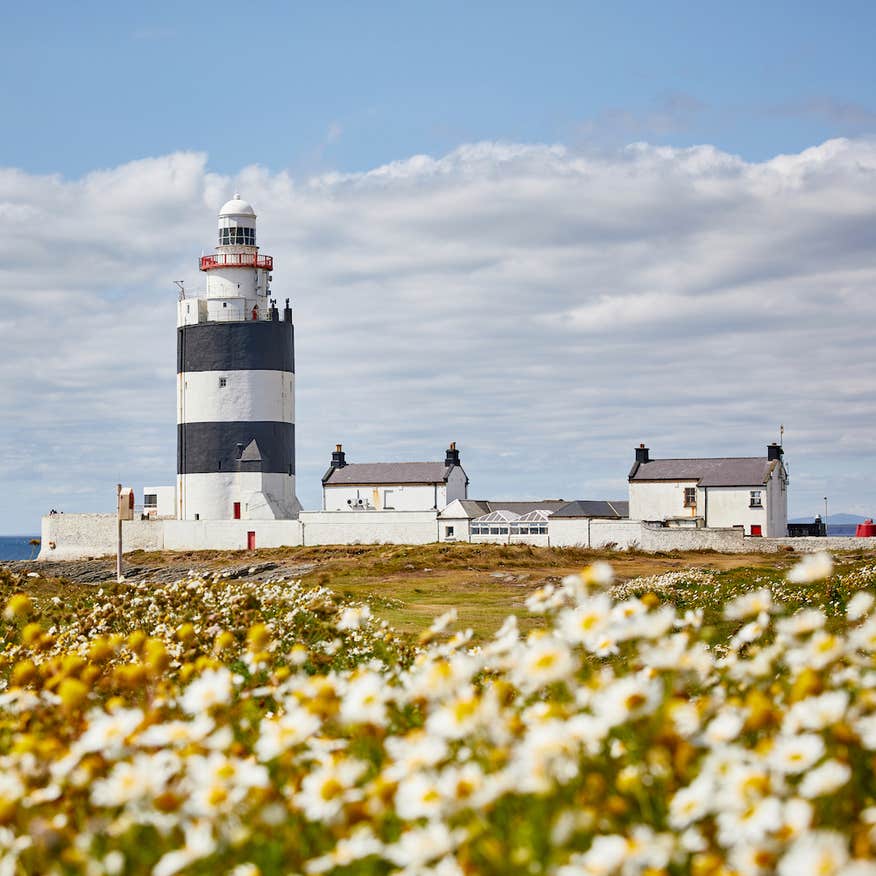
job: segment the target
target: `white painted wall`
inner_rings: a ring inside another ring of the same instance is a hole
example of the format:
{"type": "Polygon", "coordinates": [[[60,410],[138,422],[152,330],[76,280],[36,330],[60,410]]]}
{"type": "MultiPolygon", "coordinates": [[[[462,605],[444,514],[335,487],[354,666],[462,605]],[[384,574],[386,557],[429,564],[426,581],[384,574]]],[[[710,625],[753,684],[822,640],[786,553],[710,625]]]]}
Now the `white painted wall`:
{"type": "Polygon", "coordinates": [[[197,513],[201,520],[229,520],[233,518],[234,502],[241,502],[241,517],[247,519],[295,518],[301,507],[295,494],[295,476],[280,473],[236,472],[218,472],[214,473],[193,473],[178,477],[179,503],[181,508],[180,519],[194,520],[197,513]]]}
{"type": "Polygon", "coordinates": [[[243,321],[248,317],[250,308],[246,299],[242,297],[228,297],[219,299],[211,298],[207,300],[207,317],[209,322],[243,321]]]}
{"type": "Polygon", "coordinates": [[[702,511],[697,507],[688,509],[684,505],[684,489],[697,486],[696,480],[675,482],[640,482],[630,481],[629,486],[629,518],[635,520],[664,520],[670,517],[691,517],[702,516],[702,511]]]}
{"type": "Polygon", "coordinates": [[[206,299],[200,298],[189,298],[178,302],[178,319],[177,323],[178,327],[186,325],[191,325],[207,321],[207,303],[206,299]]]}
{"type": "Polygon", "coordinates": [[[303,529],[303,543],[307,545],[332,544],[367,544],[382,543],[405,544],[422,544],[436,542],[438,538],[438,517],[435,511],[416,511],[412,512],[396,511],[377,512],[361,511],[302,511],[299,516],[303,529]]]}
{"type": "Polygon", "coordinates": [[[179,407],[178,423],[260,421],[294,423],[294,375],[289,372],[269,370],[190,372],[177,375],[179,407]]]}
{"type": "Polygon", "coordinates": [[[361,507],[372,510],[421,511],[443,509],[446,505],[447,487],[443,484],[413,485],[409,484],[353,485],[335,485],[329,484],[323,486],[324,500],[324,511],[343,511],[361,507]],[[361,499],[363,506],[358,504],[361,499]]]}
{"type": "Polygon", "coordinates": [[[468,542],[470,539],[470,520],[466,517],[442,517],[439,520],[439,541],[446,542],[468,542]],[[448,533],[448,528],[452,528],[452,533],[448,533]]]}
{"type": "Polygon", "coordinates": [[[457,466],[452,469],[448,477],[444,504],[439,505],[439,510],[445,507],[455,500],[463,499],[467,499],[467,479],[462,469],[457,466]]]}
{"type": "MultiPolygon", "coordinates": [[[[261,318],[265,318],[265,311],[267,302],[265,290],[269,288],[267,279],[268,273],[262,269],[250,267],[217,267],[207,272],[207,297],[212,298],[239,297],[247,300],[251,306],[258,301],[261,318]]],[[[217,254],[224,254],[227,262],[235,262],[234,253],[237,252],[249,259],[257,252],[256,248],[242,247],[216,247],[217,254]]]]}
{"type": "Polygon", "coordinates": [[[788,493],[787,476],[780,466],[770,479],[767,486],[767,529],[764,534],[769,537],[775,537],[779,538],[787,536],[788,505],[788,493]]]}
{"type": "MultiPolygon", "coordinates": [[[[465,525],[438,519],[436,512],[302,512],[299,520],[253,521],[224,521],[136,520],[123,522],[123,550],[245,550],[248,531],[256,532],[256,548],[324,544],[384,543],[401,544],[424,544],[436,541],[446,525],[465,525]]],[[[548,521],[550,546],[600,547],[611,544],[619,548],[636,548],[648,552],[675,550],[715,550],[725,552],[773,552],[789,546],[802,553],[823,550],[860,550],[876,552],[876,538],[861,539],[845,537],[777,539],[744,537],[739,529],[676,529],[647,525],[640,521],[575,518],[558,518],[548,521]]],[[[43,517],[40,560],[71,560],[115,554],[117,520],[114,514],[64,514],[43,517]]],[[[544,544],[542,536],[522,537],[527,543],[544,544]]]]}
{"type": "Polygon", "coordinates": [[[289,546],[298,546],[302,545],[301,524],[296,520],[250,521],[239,520],[210,521],[173,520],[165,522],[164,545],[166,550],[246,550],[248,543],[248,532],[255,531],[256,549],[289,546]]]}
{"type": "MultiPolygon", "coordinates": [[[[38,558],[42,560],[74,560],[115,554],[117,549],[117,530],[118,520],[116,514],[57,514],[43,517],[41,523],[41,549],[38,558]]],[[[135,550],[156,551],[163,549],[164,520],[137,520],[123,521],[123,551],[135,550]]]]}
{"type": "Polygon", "coordinates": [[[750,536],[752,525],[760,525],[763,536],[780,537],[787,533],[787,488],[778,469],[765,485],[721,487],[699,487],[695,481],[663,482],[629,482],[630,519],[650,521],[661,521],[670,518],[704,518],[708,528],[743,526],[746,534],[750,536]],[[687,486],[696,488],[696,506],[684,507],[684,491],[687,486]],[[762,507],[751,507],[750,492],[761,489],[762,507]]]}
{"type": "Polygon", "coordinates": [[[743,526],[746,535],[751,535],[752,524],[761,526],[762,535],[767,535],[767,488],[763,487],[709,487],[700,489],[701,505],[705,507],[707,501],[707,524],[709,528],[743,526]],[[750,491],[761,489],[762,508],[750,507],[750,491]]]}
{"type": "Polygon", "coordinates": [[[143,490],[144,499],[143,504],[144,513],[157,517],[175,517],[176,513],[176,490],[175,486],[166,486],[150,487],[146,486],[143,490]],[[157,502],[157,506],[153,507],[146,507],[145,499],[146,495],[152,495],[156,496],[157,502]]]}
{"type": "Polygon", "coordinates": [[[548,523],[550,545],[557,547],[603,547],[612,543],[621,549],[638,545],[642,538],[642,522],[637,520],[621,520],[589,518],[550,517],[548,523]]]}

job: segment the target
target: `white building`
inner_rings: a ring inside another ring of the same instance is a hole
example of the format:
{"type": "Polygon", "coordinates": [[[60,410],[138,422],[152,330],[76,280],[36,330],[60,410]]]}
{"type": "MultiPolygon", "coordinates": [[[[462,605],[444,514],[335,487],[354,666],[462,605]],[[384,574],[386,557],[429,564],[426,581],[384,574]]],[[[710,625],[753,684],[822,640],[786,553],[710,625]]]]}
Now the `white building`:
{"type": "Polygon", "coordinates": [[[788,475],[783,462],[783,451],[780,445],[770,444],[766,456],[680,459],[650,459],[648,448],[643,445],[636,449],[636,459],[629,475],[629,514],[631,519],[678,527],[709,528],[741,527],[748,536],[783,537],[787,535],[787,495],[788,475]]]}
{"type": "Polygon", "coordinates": [[[551,514],[568,503],[564,500],[503,501],[458,499],[449,503],[439,514],[439,540],[444,541],[510,543],[525,541],[536,544],[547,544],[548,520],[551,514]]]}
{"type": "Polygon", "coordinates": [[[176,513],[175,487],[169,486],[148,487],[144,487],[143,512],[148,518],[174,518],[176,513]]]}
{"type": "Polygon", "coordinates": [[[236,195],[219,211],[217,252],[200,258],[200,270],[206,274],[206,290],[191,298],[182,293],[178,306],[178,380],[177,403],[178,440],[177,517],[182,520],[265,520],[294,518],[300,509],[295,487],[294,332],[288,298],[281,314],[270,294],[274,259],[260,253],[256,241],[256,215],[251,205],[236,195]]]}
{"type": "Polygon", "coordinates": [[[459,451],[452,442],[442,462],[348,463],[341,444],[336,446],[329,469],[322,478],[324,511],[412,511],[441,510],[454,500],[466,498],[469,480],[460,463],[459,451]]]}

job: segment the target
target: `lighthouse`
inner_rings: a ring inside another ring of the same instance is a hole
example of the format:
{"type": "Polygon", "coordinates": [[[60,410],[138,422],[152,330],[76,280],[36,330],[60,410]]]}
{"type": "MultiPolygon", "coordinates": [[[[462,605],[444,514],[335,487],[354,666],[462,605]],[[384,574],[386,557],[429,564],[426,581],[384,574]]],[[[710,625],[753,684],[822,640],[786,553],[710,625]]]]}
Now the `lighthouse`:
{"type": "Polygon", "coordinates": [[[297,517],[300,508],[295,489],[294,376],[294,331],[288,297],[281,312],[271,294],[273,258],[258,252],[255,214],[254,208],[237,194],[220,209],[218,220],[218,243],[213,254],[201,256],[199,268],[206,275],[206,290],[188,298],[183,292],[178,303],[177,354],[177,415],[178,431],[177,476],[177,517],[184,520],[285,519],[297,517]]]}

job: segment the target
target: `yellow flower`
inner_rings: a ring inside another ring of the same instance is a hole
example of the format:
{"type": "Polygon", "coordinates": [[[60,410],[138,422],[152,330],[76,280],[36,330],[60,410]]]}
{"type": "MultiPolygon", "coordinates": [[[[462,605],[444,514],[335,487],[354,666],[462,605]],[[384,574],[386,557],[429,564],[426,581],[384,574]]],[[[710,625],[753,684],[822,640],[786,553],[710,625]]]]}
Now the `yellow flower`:
{"type": "Polygon", "coordinates": [[[127,639],[127,645],[133,652],[138,653],[144,645],[147,638],[146,633],[141,630],[136,630],[129,635],[127,639]]]}
{"type": "Polygon", "coordinates": [[[33,622],[25,625],[21,632],[21,639],[24,645],[28,647],[34,647],[38,645],[43,633],[42,629],[39,623],[33,622]]]}
{"type": "Polygon", "coordinates": [[[9,598],[4,610],[4,617],[8,620],[21,619],[31,614],[33,610],[33,604],[29,596],[23,593],[18,593],[9,598]]]}
{"type": "Polygon", "coordinates": [[[68,712],[76,710],[86,699],[88,692],[87,686],[77,679],[71,678],[65,678],[58,687],[58,695],[61,701],[62,708],[68,712]]]}
{"type": "Polygon", "coordinates": [[[214,650],[220,652],[231,648],[235,643],[235,638],[233,634],[226,630],[217,635],[214,642],[214,650]]]}
{"type": "Polygon", "coordinates": [[[147,640],[144,648],[143,659],[148,669],[154,673],[162,673],[169,667],[171,660],[164,643],[160,639],[151,638],[147,640]]]}
{"type": "Polygon", "coordinates": [[[113,644],[106,638],[101,637],[94,640],[90,645],[88,655],[89,659],[97,663],[101,663],[111,658],[115,650],[113,644]]]}
{"type": "Polygon", "coordinates": [[[24,686],[34,681],[37,676],[37,670],[35,664],[30,660],[25,660],[16,664],[12,672],[10,681],[11,687],[24,686]]]}
{"type": "Polygon", "coordinates": [[[270,643],[271,639],[271,632],[267,625],[263,623],[255,623],[249,630],[247,634],[247,640],[248,646],[251,651],[264,651],[270,643]]]}
{"type": "Polygon", "coordinates": [[[188,645],[193,643],[196,637],[194,626],[190,623],[186,622],[177,627],[175,634],[177,639],[184,644],[188,645]]]}

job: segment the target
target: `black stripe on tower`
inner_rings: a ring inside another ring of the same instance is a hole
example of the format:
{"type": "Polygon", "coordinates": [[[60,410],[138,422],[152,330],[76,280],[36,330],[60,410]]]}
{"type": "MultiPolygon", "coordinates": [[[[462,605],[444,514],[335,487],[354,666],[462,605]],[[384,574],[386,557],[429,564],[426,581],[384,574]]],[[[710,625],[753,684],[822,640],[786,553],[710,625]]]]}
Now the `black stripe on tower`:
{"type": "Polygon", "coordinates": [[[230,472],[253,470],[270,473],[295,474],[295,437],[294,424],[269,421],[247,422],[203,422],[178,425],[178,451],[177,474],[230,472]],[[261,458],[260,465],[252,462],[239,463],[240,452],[247,448],[254,439],[261,458]]]}
{"type": "Polygon", "coordinates": [[[186,326],[178,328],[178,351],[177,372],[227,371],[242,370],[270,370],[294,372],[294,329],[291,322],[259,320],[244,322],[212,322],[186,326]]]}

